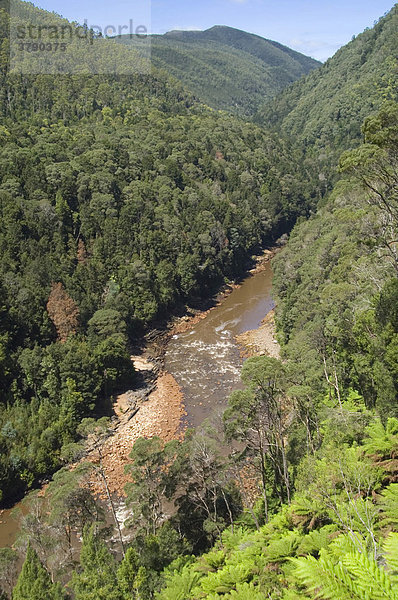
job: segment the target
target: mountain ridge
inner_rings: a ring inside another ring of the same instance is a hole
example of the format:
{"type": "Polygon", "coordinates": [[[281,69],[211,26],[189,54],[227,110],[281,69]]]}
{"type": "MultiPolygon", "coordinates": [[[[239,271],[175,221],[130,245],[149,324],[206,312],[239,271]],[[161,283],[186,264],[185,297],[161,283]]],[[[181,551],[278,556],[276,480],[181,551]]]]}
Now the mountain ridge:
{"type": "Polygon", "coordinates": [[[174,37],[179,39],[200,37],[203,39],[221,39],[224,43],[233,42],[237,34],[240,38],[247,39],[256,40],[261,43],[266,42],[274,46],[274,47],[287,53],[298,60],[309,65],[315,63],[320,64],[320,61],[299,52],[277,41],[266,38],[258,34],[253,33],[233,27],[224,25],[216,25],[204,30],[172,30],[163,34],[163,37],[174,37]]]}
{"type": "MultiPolygon", "coordinates": [[[[200,100],[212,108],[228,110],[245,117],[253,115],[264,101],[273,97],[290,84],[322,64],[314,59],[305,56],[281,44],[232,27],[217,25],[203,31],[185,31],[173,30],[162,35],[156,34],[149,36],[151,43],[151,57],[153,65],[166,71],[181,82],[200,100]]],[[[139,44],[136,38],[126,35],[114,40],[135,49],[139,49],[139,44]]]]}

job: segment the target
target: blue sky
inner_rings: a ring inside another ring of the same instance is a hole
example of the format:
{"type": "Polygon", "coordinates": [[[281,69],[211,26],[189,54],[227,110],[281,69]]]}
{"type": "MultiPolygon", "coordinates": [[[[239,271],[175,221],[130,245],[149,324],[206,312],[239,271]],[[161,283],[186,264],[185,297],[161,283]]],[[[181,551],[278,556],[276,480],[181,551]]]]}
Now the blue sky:
{"type": "Polygon", "coordinates": [[[206,0],[115,0],[111,2],[107,0],[33,0],[34,4],[48,10],[57,12],[67,18],[82,23],[87,19],[88,24],[101,26],[112,25],[116,27],[128,24],[132,18],[135,26],[151,22],[150,26],[153,33],[163,33],[172,29],[205,29],[215,25],[226,25],[248,31],[279,42],[320,60],[324,60],[333,55],[338,48],[367,27],[371,27],[375,21],[393,6],[393,0],[206,0]],[[151,8],[151,19],[148,15],[151,8]]]}

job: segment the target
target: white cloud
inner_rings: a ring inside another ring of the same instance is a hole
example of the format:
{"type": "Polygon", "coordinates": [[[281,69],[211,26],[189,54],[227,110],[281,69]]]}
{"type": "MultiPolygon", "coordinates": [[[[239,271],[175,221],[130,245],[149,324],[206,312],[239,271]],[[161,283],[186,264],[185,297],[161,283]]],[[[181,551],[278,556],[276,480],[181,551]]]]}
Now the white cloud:
{"type": "Polygon", "coordinates": [[[204,27],[200,27],[195,25],[185,25],[183,26],[179,24],[174,24],[176,25],[172,25],[166,29],[164,28],[159,29],[156,33],[159,34],[163,34],[172,31],[202,31],[204,27]]]}
{"type": "Polygon", "coordinates": [[[293,38],[288,41],[288,46],[297,51],[317,59],[317,60],[324,61],[333,55],[345,42],[328,42],[323,40],[311,39],[303,39],[293,38]]]}

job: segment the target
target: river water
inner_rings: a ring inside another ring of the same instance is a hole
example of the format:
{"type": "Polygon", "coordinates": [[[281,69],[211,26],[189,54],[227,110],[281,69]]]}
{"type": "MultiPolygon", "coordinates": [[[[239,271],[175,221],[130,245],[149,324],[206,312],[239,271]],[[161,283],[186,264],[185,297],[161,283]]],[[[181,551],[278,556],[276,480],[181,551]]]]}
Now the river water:
{"type": "MultiPolygon", "coordinates": [[[[193,426],[199,425],[214,412],[225,407],[229,394],[240,385],[240,370],[242,363],[239,349],[235,341],[235,336],[259,326],[262,320],[275,306],[271,296],[272,276],[271,266],[267,263],[265,270],[249,277],[206,316],[187,332],[177,335],[169,342],[165,358],[165,369],[173,375],[181,387],[184,394],[188,425],[193,426]]],[[[0,547],[9,547],[14,543],[19,527],[18,519],[13,519],[12,510],[0,511],[0,547]]]]}
{"type": "Polygon", "coordinates": [[[234,337],[244,332],[258,327],[263,319],[275,306],[271,296],[272,274],[270,264],[266,264],[265,270],[245,279],[240,287],[233,290],[230,295],[211,311],[189,331],[174,336],[168,345],[165,358],[165,369],[172,374],[181,387],[184,395],[188,426],[196,426],[200,424],[214,412],[223,408],[231,391],[239,386],[242,360],[234,337]]]}

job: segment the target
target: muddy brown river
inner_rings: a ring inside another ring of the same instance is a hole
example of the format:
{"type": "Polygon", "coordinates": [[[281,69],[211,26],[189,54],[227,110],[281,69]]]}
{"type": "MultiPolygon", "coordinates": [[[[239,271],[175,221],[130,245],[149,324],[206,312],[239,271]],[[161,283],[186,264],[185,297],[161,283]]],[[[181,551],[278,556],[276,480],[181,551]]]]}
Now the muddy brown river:
{"type": "Polygon", "coordinates": [[[175,378],[181,387],[184,394],[188,425],[193,426],[199,425],[215,411],[224,408],[231,391],[239,386],[242,361],[235,337],[244,332],[258,327],[263,319],[275,306],[271,296],[272,278],[271,265],[267,264],[265,270],[245,279],[240,287],[235,289],[222,303],[210,311],[208,315],[189,331],[174,336],[168,345],[165,360],[165,367],[175,378]]]}
{"type": "MultiPolygon", "coordinates": [[[[225,407],[229,394],[240,385],[240,369],[243,362],[240,355],[240,350],[235,340],[235,336],[259,326],[262,320],[275,306],[271,296],[272,276],[271,265],[267,264],[264,271],[246,278],[240,287],[233,290],[222,303],[210,311],[207,316],[187,332],[174,336],[169,343],[165,358],[165,367],[175,378],[183,390],[188,425],[193,426],[199,425],[214,412],[225,407]]],[[[12,518],[12,510],[0,511],[0,547],[10,546],[14,543],[18,530],[18,519],[12,518]]]]}

